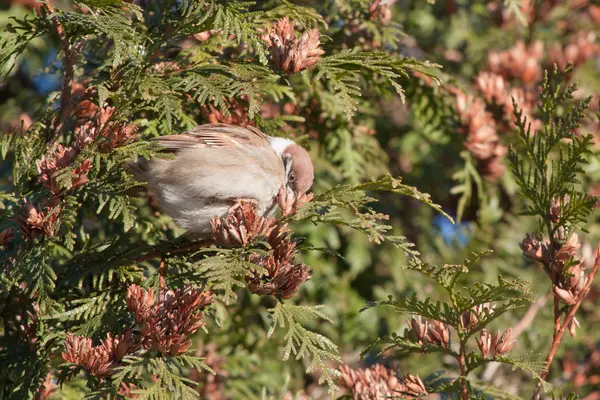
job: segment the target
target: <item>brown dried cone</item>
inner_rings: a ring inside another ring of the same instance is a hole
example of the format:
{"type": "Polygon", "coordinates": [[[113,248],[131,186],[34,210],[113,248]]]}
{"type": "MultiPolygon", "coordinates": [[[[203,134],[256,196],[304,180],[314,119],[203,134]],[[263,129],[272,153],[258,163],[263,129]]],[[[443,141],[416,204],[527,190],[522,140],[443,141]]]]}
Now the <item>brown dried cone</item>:
{"type": "Polygon", "coordinates": [[[116,108],[106,105],[96,111],[93,118],[77,127],[75,133],[76,135],[77,145],[81,148],[85,147],[99,139],[99,148],[101,151],[108,152],[115,148],[126,144],[132,141],[136,138],[138,127],[134,125],[123,122],[110,121],[115,112],[116,108]]]}
{"type": "Polygon", "coordinates": [[[575,233],[571,235],[568,241],[560,246],[552,258],[551,271],[551,279],[553,283],[576,294],[582,289],[585,284],[586,279],[584,275],[584,265],[580,260],[576,259],[577,252],[581,246],[578,239],[578,235],[575,233]]]}
{"type": "Polygon", "coordinates": [[[320,34],[318,29],[313,29],[306,32],[299,38],[294,34],[294,24],[287,16],[277,22],[263,38],[268,45],[272,56],[272,61],[276,68],[290,75],[306,69],[317,63],[324,51],[319,48],[320,42],[320,34]]]}
{"type": "Polygon", "coordinates": [[[414,317],[409,321],[407,321],[408,328],[406,331],[405,336],[409,338],[412,342],[417,343],[422,345],[429,342],[428,332],[429,326],[427,321],[423,320],[421,316],[417,316],[416,318],[414,317]]]}
{"type": "Polygon", "coordinates": [[[209,123],[221,123],[244,126],[253,126],[255,125],[254,121],[251,121],[248,114],[248,106],[245,105],[234,99],[228,99],[226,109],[230,112],[228,116],[212,104],[206,104],[202,107],[202,111],[209,123]]]}
{"type": "Polygon", "coordinates": [[[355,370],[346,365],[341,366],[339,370],[341,373],[339,380],[341,386],[349,391],[355,400],[378,400],[388,398],[393,396],[397,396],[406,391],[406,387],[401,382],[393,371],[380,364],[377,364],[367,369],[361,369],[355,370]]]}
{"type": "Polygon", "coordinates": [[[449,348],[450,336],[450,331],[448,325],[439,321],[434,320],[428,329],[427,335],[429,342],[445,348],[449,348]]]}
{"type": "Polygon", "coordinates": [[[532,113],[539,96],[537,90],[529,89],[527,90],[521,87],[514,87],[509,90],[506,101],[504,104],[504,116],[509,122],[509,123],[512,130],[516,125],[516,118],[514,115],[514,110],[513,99],[519,110],[523,113],[523,117],[526,118],[528,128],[530,128],[532,133],[535,133],[535,131],[541,129],[542,125],[542,121],[533,117],[532,113]]]}
{"type": "Polygon", "coordinates": [[[224,247],[245,246],[248,242],[257,237],[269,237],[275,229],[282,231],[286,229],[285,226],[280,226],[277,220],[273,218],[267,218],[257,215],[254,204],[247,202],[240,202],[238,206],[226,217],[215,217],[210,221],[211,227],[212,237],[216,245],[224,247]]]}
{"type": "Polygon", "coordinates": [[[516,341],[510,341],[511,330],[509,327],[501,336],[499,331],[491,335],[486,329],[482,329],[478,340],[476,339],[480,351],[482,356],[493,358],[509,352],[516,341]]]}
{"type": "Polygon", "coordinates": [[[428,394],[423,382],[422,381],[419,376],[418,376],[408,374],[403,378],[403,382],[406,388],[405,391],[408,395],[418,397],[423,396],[428,394]]]}
{"type": "Polygon", "coordinates": [[[37,303],[33,303],[31,310],[25,311],[24,316],[20,315],[15,315],[15,321],[17,330],[17,334],[26,342],[31,350],[34,350],[37,346],[39,339],[38,335],[39,307],[37,303]]]}
{"type": "Polygon", "coordinates": [[[254,254],[250,257],[250,261],[264,268],[267,273],[258,273],[251,277],[246,278],[249,290],[253,293],[261,295],[271,295],[287,299],[295,295],[301,284],[310,279],[312,275],[310,267],[301,263],[297,264],[293,262],[297,253],[296,244],[287,232],[274,231],[268,241],[271,245],[273,249],[272,254],[266,255],[254,254]]]}
{"type": "MultiPolygon", "coordinates": [[[[563,200],[559,198],[554,198],[551,200],[550,209],[548,215],[553,223],[557,224],[560,220],[561,209],[563,204],[563,200]]],[[[568,202],[568,198],[564,201],[568,202]]]]}
{"type": "Polygon", "coordinates": [[[105,377],[109,376],[113,373],[114,369],[125,355],[135,352],[139,347],[131,331],[127,330],[123,334],[113,337],[109,332],[106,339],[102,340],[100,345],[96,346],[92,346],[92,339],[81,336],[75,336],[69,332],[65,340],[65,352],[61,355],[65,361],[82,366],[87,371],[91,374],[97,377],[105,377]]]}
{"type": "Polygon", "coordinates": [[[541,127],[541,121],[533,118],[532,114],[532,110],[537,100],[537,91],[532,89],[527,90],[521,87],[511,87],[502,76],[494,73],[486,72],[482,72],[476,78],[476,86],[488,103],[492,103],[500,107],[504,114],[503,119],[509,122],[511,127],[514,127],[515,123],[513,100],[515,101],[519,109],[523,112],[523,116],[527,118],[527,122],[531,124],[532,132],[541,127]]]}
{"type": "Polygon", "coordinates": [[[579,67],[593,57],[600,53],[600,43],[597,43],[596,38],[596,34],[593,32],[586,32],[580,31],[575,34],[567,45],[563,47],[560,43],[556,43],[549,49],[548,62],[549,67],[553,67],[555,63],[561,70],[564,70],[568,62],[572,63],[574,67],[579,67]]]}
{"type": "Polygon", "coordinates": [[[278,225],[276,229],[272,230],[266,239],[272,250],[271,254],[263,255],[256,253],[250,257],[250,261],[255,263],[261,266],[265,269],[265,273],[257,273],[252,277],[247,277],[248,288],[253,293],[263,295],[272,295],[284,298],[289,298],[293,296],[301,284],[311,278],[312,272],[309,267],[304,264],[295,264],[294,260],[297,253],[296,244],[293,240],[289,231],[286,225],[278,225]]]}
{"type": "Polygon", "coordinates": [[[60,211],[60,207],[50,207],[42,211],[27,200],[26,200],[20,212],[17,216],[17,221],[19,224],[20,230],[27,239],[34,239],[40,235],[44,235],[50,237],[54,236],[55,231],[60,221],[59,215],[60,211]]]}
{"type": "Polygon", "coordinates": [[[472,310],[466,311],[461,315],[461,324],[462,328],[468,331],[475,327],[479,321],[480,317],[492,314],[495,307],[489,303],[486,303],[475,306],[472,310]]]}
{"type": "Polygon", "coordinates": [[[40,339],[38,335],[39,321],[39,305],[37,301],[32,299],[26,292],[27,285],[23,282],[11,293],[11,304],[12,306],[3,310],[4,317],[3,318],[4,334],[18,337],[22,343],[28,346],[31,351],[35,351],[38,345],[40,339]]]}
{"type": "Polygon", "coordinates": [[[548,249],[549,243],[546,241],[541,241],[532,234],[528,233],[521,243],[519,245],[522,251],[524,256],[537,261],[544,262],[548,260],[548,249]]]}
{"type": "Polygon", "coordinates": [[[496,356],[505,354],[510,352],[515,341],[510,342],[511,330],[509,327],[502,335],[498,332],[491,334],[484,329],[481,331],[479,340],[476,339],[479,348],[483,357],[495,358],[496,356]]]}
{"type": "Polygon", "coordinates": [[[210,31],[206,31],[198,33],[193,35],[194,39],[200,42],[201,42],[205,41],[209,39],[214,35],[218,33],[218,30],[208,30],[210,31]]]}
{"type": "Polygon", "coordinates": [[[457,90],[453,90],[456,96],[456,109],[462,125],[460,129],[466,136],[464,143],[466,148],[478,162],[478,167],[482,176],[489,180],[494,181],[500,178],[505,172],[505,167],[503,161],[504,157],[507,152],[507,148],[500,143],[500,139],[496,131],[496,124],[491,113],[486,110],[485,101],[457,90]]]}
{"type": "Polygon", "coordinates": [[[154,64],[153,63],[152,69],[160,73],[167,74],[171,74],[169,73],[180,71],[181,67],[178,62],[174,61],[161,61],[154,64]]]}
{"type": "MultiPolygon", "coordinates": [[[[71,165],[72,161],[76,158],[79,152],[77,148],[71,147],[64,148],[61,144],[58,148],[49,154],[42,157],[42,159],[36,161],[36,165],[39,173],[38,181],[47,188],[56,196],[60,196],[64,190],[59,184],[56,178],[56,173],[61,170],[71,165]]],[[[76,168],[71,171],[71,185],[70,189],[74,189],[84,185],[88,182],[88,174],[91,168],[91,161],[87,158],[76,168]]]]}
{"type": "Polygon", "coordinates": [[[553,285],[552,294],[561,302],[568,305],[573,305],[577,303],[578,296],[579,292],[574,289],[565,289],[560,287],[556,284],[553,285]]]}
{"type": "Polygon", "coordinates": [[[17,118],[13,118],[7,119],[0,121],[0,131],[5,132],[11,132],[12,135],[19,136],[24,134],[29,128],[33,123],[32,118],[26,113],[21,113],[17,118]]]}
{"type": "Polygon", "coordinates": [[[537,41],[528,46],[522,41],[518,41],[513,47],[505,51],[497,52],[492,50],[488,54],[488,69],[494,73],[502,76],[507,79],[517,79],[527,86],[533,86],[541,79],[542,73],[541,62],[544,50],[542,41],[537,41]]]}
{"type": "Polygon", "coordinates": [[[486,100],[491,103],[502,105],[509,101],[508,92],[509,87],[504,78],[500,75],[488,72],[481,72],[475,79],[476,86],[486,100]]]}
{"type": "Polygon", "coordinates": [[[596,5],[590,5],[588,11],[592,19],[596,24],[600,24],[600,6],[596,5]]]}
{"type": "Polygon", "coordinates": [[[301,284],[311,278],[311,269],[304,264],[295,264],[294,259],[297,253],[296,244],[291,237],[286,225],[282,225],[276,219],[257,216],[254,205],[250,202],[240,202],[226,218],[212,218],[211,223],[212,237],[216,244],[223,247],[244,246],[255,237],[264,237],[273,250],[270,254],[264,255],[256,253],[251,255],[249,261],[261,266],[266,270],[246,278],[249,290],[253,293],[261,295],[272,295],[284,298],[289,298],[293,296],[301,284]]]}
{"type": "Polygon", "coordinates": [[[139,395],[132,392],[139,389],[135,384],[122,381],[118,391],[118,394],[123,397],[131,399],[134,399],[139,397],[139,395]]]}
{"type": "Polygon", "coordinates": [[[341,375],[339,379],[340,385],[351,392],[353,399],[360,400],[378,400],[399,397],[407,395],[417,397],[429,394],[428,393],[422,381],[419,377],[408,374],[404,377],[398,378],[395,372],[387,368],[380,364],[376,364],[370,368],[355,370],[346,365],[339,368],[341,375]]]}
{"type": "Polygon", "coordinates": [[[81,125],[91,119],[95,115],[99,108],[97,104],[93,99],[97,96],[97,93],[93,87],[86,87],[82,82],[74,82],[72,88],[72,92],[73,100],[76,104],[74,110],[77,125],[81,125]]]}
{"type": "Polygon", "coordinates": [[[203,309],[212,302],[213,295],[211,291],[205,292],[186,285],[183,289],[179,289],[174,292],[170,290],[161,295],[161,300],[156,300],[155,296],[148,291],[136,285],[132,285],[128,287],[127,306],[129,311],[135,314],[136,321],[140,326],[143,347],[155,349],[164,355],[169,355],[173,356],[184,353],[188,350],[192,343],[190,336],[205,324],[203,320],[204,316],[203,309]]]}
{"type": "Polygon", "coordinates": [[[573,259],[576,255],[577,251],[580,249],[581,245],[577,234],[573,233],[567,242],[561,245],[554,256],[555,262],[559,268],[558,272],[562,272],[562,267],[569,259],[573,259]]]}

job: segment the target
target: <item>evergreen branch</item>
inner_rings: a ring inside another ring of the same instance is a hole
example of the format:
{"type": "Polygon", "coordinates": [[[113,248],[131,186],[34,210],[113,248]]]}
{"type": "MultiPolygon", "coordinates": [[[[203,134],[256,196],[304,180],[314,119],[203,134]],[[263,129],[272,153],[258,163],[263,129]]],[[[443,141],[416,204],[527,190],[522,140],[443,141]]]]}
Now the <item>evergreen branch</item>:
{"type": "Polygon", "coordinates": [[[231,304],[237,297],[235,292],[236,288],[242,288],[246,287],[246,283],[245,278],[265,273],[265,269],[257,264],[247,261],[236,249],[228,250],[221,249],[213,256],[205,258],[192,265],[193,270],[192,274],[182,276],[188,279],[206,283],[211,290],[215,291],[224,303],[231,304]]]}
{"type": "Polygon", "coordinates": [[[270,10],[266,10],[266,17],[273,19],[279,19],[287,16],[296,21],[306,29],[312,28],[320,24],[326,29],[328,28],[327,21],[315,9],[308,7],[304,7],[293,3],[287,0],[281,0],[282,4],[277,6],[270,10]]]}
{"type": "Polygon", "coordinates": [[[235,35],[238,44],[245,43],[252,47],[263,65],[267,63],[266,52],[264,45],[258,34],[260,30],[261,26],[252,22],[253,13],[248,11],[249,7],[255,3],[252,1],[226,2],[223,4],[213,0],[207,0],[205,3],[209,6],[199,24],[205,24],[206,30],[214,29],[219,31],[226,36],[235,35]]]}
{"type": "Polygon", "coordinates": [[[176,357],[162,357],[154,358],[147,355],[143,357],[135,356],[127,356],[122,360],[123,366],[117,368],[118,372],[112,375],[113,385],[117,387],[126,379],[134,378],[144,372],[151,374],[158,378],[150,387],[132,391],[136,398],[152,400],[159,400],[172,398],[174,396],[183,399],[195,399],[199,398],[199,394],[195,389],[197,383],[181,375],[182,368],[189,367],[198,371],[205,370],[211,373],[215,372],[203,362],[204,358],[184,354],[176,357]]]}
{"type": "Polygon", "coordinates": [[[450,348],[446,348],[432,344],[424,343],[422,344],[416,343],[409,338],[406,331],[403,337],[393,332],[391,335],[380,338],[365,348],[361,353],[362,358],[366,357],[373,348],[383,345],[376,355],[378,357],[383,355],[387,358],[391,357],[392,355],[401,357],[411,353],[429,354],[434,353],[439,353],[453,357],[457,359],[459,355],[450,348]]]}
{"type": "Polygon", "coordinates": [[[361,89],[358,84],[361,75],[366,75],[372,78],[379,76],[386,80],[404,100],[404,91],[400,82],[409,77],[408,69],[418,71],[439,83],[438,77],[426,71],[426,69],[439,67],[439,65],[425,61],[421,62],[407,57],[403,58],[395,58],[384,52],[361,52],[356,49],[340,51],[340,53],[321,58],[315,69],[317,73],[314,80],[320,80],[324,76],[336,92],[336,96],[342,103],[349,121],[357,110],[357,102],[355,98],[361,96],[361,89]]]}
{"type": "Polygon", "coordinates": [[[382,306],[387,306],[399,313],[406,313],[418,315],[445,323],[450,326],[457,327],[459,323],[460,315],[453,308],[451,304],[441,301],[432,302],[428,297],[424,302],[417,299],[416,292],[410,297],[405,297],[395,300],[390,295],[387,301],[373,302],[366,305],[361,312],[373,307],[382,306]]]}
{"type": "Polygon", "coordinates": [[[295,355],[297,360],[304,358],[311,361],[306,370],[307,374],[318,370],[322,371],[319,383],[327,382],[329,388],[329,392],[332,396],[338,388],[334,381],[339,375],[338,371],[327,366],[324,361],[329,360],[341,362],[336,345],[324,336],[306,329],[300,323],[312,319],[331,321],[326,315],[319,311],[320,306],[297,306],[279,302],[271,311],[273,320],[266,337],[271,337],[274,333],[276,328],[288,328],[285,336],[286,344],[284,351],[283,360],[288,360],[291,355],[295,355]]]}
{"type": "Polygon", "coordinates": [[[21,20],[14,18],[12,23],[7,25],[5,30],[0,37],[0,76],[4,79],[9,74],[16,64],[16,60],[25,50],[28,44],[34,39],[46,33],[51,29],[45,18],[34,17],[30,19],[30,13],[21,20]]]}
{"type": "Polygon", "coordinates": [[[474,396],[480,396],[478,398],[488,399],[507,400],[523,400],[523,398],[514,394],[505,391],[498,387],[489,384],[485,382],[471,377],[468,380],[471,387],[474,393],[474,396]]]}
{"type": "MultiPolygon", "coordinates": [[[[439,205],[433,203],[429,195],[419,192],[416,188],[402,184],[400,179],[394,178],[390,175],[386,175],[376,180],[354,186],[344,184],[338,185],[322,194],[315,196],[313,200],[300,209],[298,213],[288,216],[287,220],[302,221],[309,221],[315,223],[331,223],[352,228],[365,234],[372,242],[379,243],[385,240],[398,241],[396,237],[385,235],[392,227],[379,222],[389,218],[386,214],[377,213],[369,204],[378,201],[366,193],[370,191],[378,191],[402,194],[416,199],[428,205],[452,221],[451,217],[444,212],[439,205]],[[339,212],[345,212],[357,218],[350,219],[339,212]]],[[[414,257],[414,252],[409,254],[414,257]]]]}
{"type": "Polygon", "coordinates": [[[531,361],[534,355],[530,354],[521,356],[517,357],[502,356],[495,359],[497,361],[513,366],[513,370],[520,369],[530,373],[534,379],[538,381],[538,385],[542,387],[544,391],[552,390],[552,385],[544,380],[547,373],[546,364],[543,362],[539,362],[531,361]]]}
{"type": "Polygon", "coordinates": [[[575,315],[589,291],[593,282],[594,278],[600,267],[600,243],[596,250],[595,262],[587,278],[587,282],[575,300],[575,304],[570,309],[562,322],[557,330],[555,329],[553,340],[545,362],[544,369],[541,374],[533,396],[533,400],[539,398],[540,390],[542,389],[547,390],[543,383],[549,372],[549,369],[564,334],[566,330],[572,322],[575,315]]]}
{"type": "MultiPolygon", "coordinates": [[[[62,88],[60,96],[60,102],[58,114],[56,118],[53,122],[53,136],[49,137],[49,142],[55,142],[52,147],[56,144],[59,136],[63,128],[65,120],[68,116],[71,108],[71,100],[73,89],[74,70],[76,62],[77,53],[69,39],[66,35],[63,27],[59,20],[56,16],[50,18],[63,52],[63,66],[64,74],[62,88]]],[[[43,8],[47,14],[54,14],[54,8],[49,4],[44,4],[43,8]]]]}
{"type": "Polygon", "coordinates": [[[450,193],[454,195],[460,195],[457,205],[456,217],[459,224],[466,208],[471,202],[473,195],[473,184],[475,184],[477,191],[477,196],[480,202],[484,204],[486,200],[486,194],[484,190],[483,182],[479,173],[471,158],[470,153],[464,151],[459,154],[465,161],[464,168],[453,175],[451,178],[459,183],[450,189],[450,193]]]}

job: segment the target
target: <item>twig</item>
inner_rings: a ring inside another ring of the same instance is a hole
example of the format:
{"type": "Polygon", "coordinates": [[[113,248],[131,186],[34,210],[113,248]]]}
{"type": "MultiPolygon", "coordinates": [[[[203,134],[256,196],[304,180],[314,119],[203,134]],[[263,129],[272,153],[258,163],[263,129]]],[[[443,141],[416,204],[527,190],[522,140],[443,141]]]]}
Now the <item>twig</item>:
{"type": "MultiPolygon", "coordinates": [[[[555,298],[554,302],[555,320],[555,328],[552,345],[551,345],[545,364],[545,369],[540,375],[542,379],[546,378],[549,372],[549,368],[552,362],[556,352],[559,346],[564,333],[572,321],[578,309],[581,305],[591,286],[594,278],[600,266],[600,243],[596,251],[596,255],[594,265],[589,275],[585,286],[577,298],[576,302],[567,314],[561,325],[558,303],[558,299],[555,298]]],[[[537,383],[532,399],[535,400],[539,399],[541,388],[541,381],[537,383]]]]}
{"type": "Polygon", "coordinates": [[[212,245],[215,242],[211,239],[207,239],[193,242],[181,247],[177,247],[166,251],[153,251],[149,253],[140,256],[135,259],[136,264],[137,263],[157,258],[164,258],[164,255],[171,255],[190,251],[195,250],[212,245]]]}
{"type": "Polygon", "coordinates": [[[166,272],[166,262],[164,258],[165,257],[161,257],[161,260],[159,268],[160,284],[161,289],[164,290],[165,285],[165,281],[164,277],[166,272]]]}
{"type": "Polygon", "coordinates": [[[516,340],[524,331],[530,327],[536,316],[539,311],[544,307],[551,295],[549,294],[545,296],[540,298],[532,304],[528,310],[524,315],[520,321],[512,328],[511,336],[512,340],[516,340]]]}
{"type": "Polygon", "coordinates": [[[459,354],[460,354],[457,360],[458,362],[461,376],[459,377],[460,381],[460,396],[461,400],[469,400],[469,393],[467,387],[467,380],[466,382],[467,376],[465,354],[465,344],[463,340],[461,340],[459,354]]]}
{"type": "MultiPolygon", "coordinates": [[[[70,111],[74,74],[74,68],[76,60],[76,54],[72,45],[66,35],[63,27],[56,17],[52,17],[51,21],[58,37],[63,51],[63,61],[64,75],[62,88],[60,96],[60,108],[57,116],[53,122],[53,126],[48,141],[54,145],[58,140],[60,134],[64,126],[64,122],[70,111]]],[[[49,15],[54,13],[54,8],[49,4],[44,4],[44,9],[49,15]]]]}

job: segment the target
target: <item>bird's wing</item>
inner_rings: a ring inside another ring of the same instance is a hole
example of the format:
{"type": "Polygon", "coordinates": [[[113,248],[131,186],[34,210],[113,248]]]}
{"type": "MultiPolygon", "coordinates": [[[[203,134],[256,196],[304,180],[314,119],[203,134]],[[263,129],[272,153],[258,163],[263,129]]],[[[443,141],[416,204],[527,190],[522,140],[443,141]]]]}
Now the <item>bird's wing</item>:
{"type": "Polygon", "coordinates": [[[154,139],[159,142],[161,146],[171,151],[176,151],[193,147],[238,147],[238,148],[255,146],[260,147],[264,146],[271,147],[267,136],[259,130],[251,126],[246,127],[224,124],[205,124],[196,127],[189,131],[179,134],[159,137],[154,139]]]}

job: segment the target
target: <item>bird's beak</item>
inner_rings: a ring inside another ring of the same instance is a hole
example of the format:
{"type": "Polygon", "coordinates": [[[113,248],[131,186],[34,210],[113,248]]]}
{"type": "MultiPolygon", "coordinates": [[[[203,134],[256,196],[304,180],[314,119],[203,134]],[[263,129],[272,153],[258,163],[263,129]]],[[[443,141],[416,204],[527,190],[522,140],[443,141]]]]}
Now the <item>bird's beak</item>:
{"type": "Polygon", "coordinates": [[[287,187],[286,190],[286,201],[288,204],[292,204],[295,202],[297,195],[290,187],[287,187]]]}

